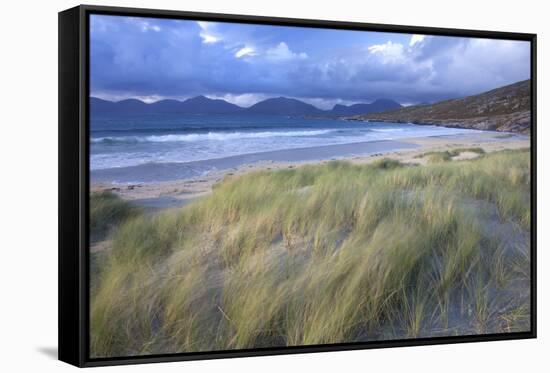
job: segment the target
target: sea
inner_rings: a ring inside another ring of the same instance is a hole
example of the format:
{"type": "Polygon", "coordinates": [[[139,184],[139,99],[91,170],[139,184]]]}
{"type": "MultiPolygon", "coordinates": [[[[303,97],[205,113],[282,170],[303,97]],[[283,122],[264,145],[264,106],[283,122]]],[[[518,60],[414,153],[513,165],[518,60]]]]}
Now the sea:
{"type": "Polygon", "coordinates": [[[410,147],[404,140],[408,138],[420,137],[461,135],[481,131],[402,123],[349,121],[340,119],[250,115],[206,115],[148,114],[139,116],[124,115],[92,116],[90,123],[90,174],[93,181],[107,181],[117,183],[149,182],[198,177],[214,171],[260,161],[302,161],[320,159],[336,159],[410,147]]]}

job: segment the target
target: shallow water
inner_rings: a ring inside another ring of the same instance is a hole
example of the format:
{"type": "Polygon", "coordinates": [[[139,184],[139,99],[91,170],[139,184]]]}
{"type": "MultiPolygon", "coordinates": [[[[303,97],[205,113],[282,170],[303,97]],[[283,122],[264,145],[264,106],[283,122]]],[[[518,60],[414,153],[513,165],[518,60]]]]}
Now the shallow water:
{"type": "Polygon", "coordinates": [[[308,161],[369,154],[412,147],[399,140],[415,137],[464,135],[481,131],[399,123],[382,123],[347,121],[335,119],[316,119],[275,116],[203,115],[183,115],[166,114],[162,115],[92,117],[90,131],[90,168],[92,181],[127,182],[162,181],[201,176],[212,171],[221,170],[259,161],[308,161]]]}

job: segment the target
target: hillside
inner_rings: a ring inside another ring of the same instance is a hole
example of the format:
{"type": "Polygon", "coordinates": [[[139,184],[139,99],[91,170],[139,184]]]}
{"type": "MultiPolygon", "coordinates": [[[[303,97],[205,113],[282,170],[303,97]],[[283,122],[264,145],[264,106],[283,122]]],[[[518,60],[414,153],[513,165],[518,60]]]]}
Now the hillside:
{"type": "Polygon", "coordinates": [[[356,120],[403,122],[408,122],[416,124],[428,124],[453,127],[487,130],[505,131],[529,134],[531,119],[530,107],[531,103],[530,96],[531,83],[529,79],[483,93],[462,98],[443,101],[429,105],[419,105],[407,107],[382,113],[355,116],[347,119],[356,120]]]}

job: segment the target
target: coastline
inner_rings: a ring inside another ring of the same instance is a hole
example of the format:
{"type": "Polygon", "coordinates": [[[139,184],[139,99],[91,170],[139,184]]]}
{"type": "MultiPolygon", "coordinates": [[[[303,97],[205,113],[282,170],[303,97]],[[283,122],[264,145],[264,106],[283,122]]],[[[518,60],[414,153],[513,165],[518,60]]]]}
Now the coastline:
{"type": "MultiPolygon", "coordinates": [[[[328,157],[317,159],[297,158],[291,161],[296,152],[301,153],[303,149],[244,155],[252,161],[233,166],[230,161],[225,169],[210,172],[202,176],[163,181],[116,183],[105,181],[92,181],[90,186],[91,192],[110,191],[116,194],[123,199],[152,212],[169,208],[181,207],[211,193],[213,185],[228,177],[235,177],[252,172],[268,170],[278,170],[297,167],[307,164],[326,163],[335,159],[360,164],[370,163],[385,158],[390,158],[406,163],[426,164],[426,159],[419,156],[425,153],[435,151],[444,151],[467,147],[479,147],[487,153],[507,149],[516,149],[530,147],[530,137],[495,132],[485,132],[473,134],[409,138],[395,142],[398,147],[375,147],[367,154],[338,156],[329,153],[328,157]],[[274,160],[267,159],[275,154],[274,160]]],[[[462,152],[455,160],[465,159],[477,157],[476,153],[462,152]]],[[[344,144],[348,146],[358,144],[344,144]]]]}
{"type": "Polygon", "coordinates": [[[474,129],[487,131],[506,132],[511,132],[519,134],[528,135],[532,129],[530,128],[531,118],[530,111],[526,111],[528,110],[504,115],[484,116],[462,119],[434,119],[426,118],[420,119],[413,117],[387,117],[382,113],[378,116],[371,114],[366,116],[350,117],[344,117],[343,120],[355,121],[393,123],[409,123],[421,126],[426,125],[451,128],[470,129],[474,129]]]}
{"type": "Polygon", "coordinates": [[[432,125],[445,127],[510,132],[529,135],[531,128],[531,99],[530,95],[531,85],[530,80],[524,80],[516,83],[471,96],[441,101],[431,104],[410,106],[384,112],[364,114],[346,118],[350,120],[403,123],[411,123],[421,125],[432,125]]]}

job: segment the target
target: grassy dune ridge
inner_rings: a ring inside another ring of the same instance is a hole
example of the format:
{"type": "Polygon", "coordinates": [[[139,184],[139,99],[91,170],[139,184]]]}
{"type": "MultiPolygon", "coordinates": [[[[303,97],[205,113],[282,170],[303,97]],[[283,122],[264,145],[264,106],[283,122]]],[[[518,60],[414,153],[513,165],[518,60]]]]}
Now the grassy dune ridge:
{"type": "Polygon", "coordinates": [[[529,329],[529,279],[530,176],[529,150],[483,154],[471,161],[431,161],[427,166],[411,166],[387,159],[366,166],[339,162],[275,171],[262,171],[226,179],[215,187],[210,196],[184,207],[152,215],[131,216],[111,232],[112,248],[102,255],[91,296],[91,353],[94,357],[328,343],[445,335],[507,332],[529,329]]]}
{"type": "Polygon", "coordinates": [[[135,207],[130,203],[119,198],[114,193],[107,191],[92,193],[90,197],[90,228],[93,235],[93,240],[100,239],[107,235],[109,230],[120,223],[120,222],[136,215],[139,213],[139,209],[135,207]]]}

